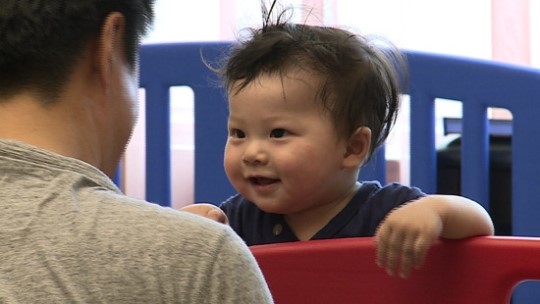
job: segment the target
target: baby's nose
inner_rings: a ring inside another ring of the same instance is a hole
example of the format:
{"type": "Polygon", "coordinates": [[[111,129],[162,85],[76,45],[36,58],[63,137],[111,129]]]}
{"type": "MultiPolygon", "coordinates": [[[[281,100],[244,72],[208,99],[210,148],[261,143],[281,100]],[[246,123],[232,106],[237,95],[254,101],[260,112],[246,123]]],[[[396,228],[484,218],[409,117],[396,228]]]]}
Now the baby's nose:
{"type": "Polygon", "coordinates": [[[261,165],[267,163],[268,159],[268,155],[266,150],[263,144],[257,141],[253,141],[248,144],[243,154],[242,160],[245,164],[256,165],[261,165]]]}

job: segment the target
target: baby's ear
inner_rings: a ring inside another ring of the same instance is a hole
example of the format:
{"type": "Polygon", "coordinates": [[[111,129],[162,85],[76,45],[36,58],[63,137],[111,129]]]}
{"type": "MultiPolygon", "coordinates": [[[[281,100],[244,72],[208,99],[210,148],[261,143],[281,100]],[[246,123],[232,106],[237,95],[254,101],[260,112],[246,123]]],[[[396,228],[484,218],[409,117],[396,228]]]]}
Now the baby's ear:
{"type": "Polygon", "coordinates": [[[371,132],[370,128],[366,127],[359,127],[351,136],[347,141],[346,152],[344,156],[343,162],[343,166],[346,167],[352,168],[361,166],[367,157],[369,153],[371,141],[371,132]]]}

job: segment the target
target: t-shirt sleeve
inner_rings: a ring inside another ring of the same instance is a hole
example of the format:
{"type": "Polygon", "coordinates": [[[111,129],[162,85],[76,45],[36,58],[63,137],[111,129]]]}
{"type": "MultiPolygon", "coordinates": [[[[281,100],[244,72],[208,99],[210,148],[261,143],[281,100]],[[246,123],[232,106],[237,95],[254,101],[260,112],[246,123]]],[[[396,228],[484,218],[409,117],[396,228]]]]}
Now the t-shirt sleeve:
{"type": "Polygon", "coordinates": [[[369,205],[372,209],[367,212],[371,214],[370,218],[372,230],[371,234],[375,233],[377,227],[392,210],[407,203],[418,199],[427,195],[416,187],[411,187],[396,183],[391,183],[373,192],[369,199],[369,205]]]}
{"type": "Polygon", "coordinates": [[[208,292],[210,296],[209,303],[221,303],[226,304],[231,303],[273,303],[271,295],[262,273],[249,249],[241,239],[231,231],[231,233],[225,234],[223,238],[214,263],[210,277],[210,288],[208,292]]]}

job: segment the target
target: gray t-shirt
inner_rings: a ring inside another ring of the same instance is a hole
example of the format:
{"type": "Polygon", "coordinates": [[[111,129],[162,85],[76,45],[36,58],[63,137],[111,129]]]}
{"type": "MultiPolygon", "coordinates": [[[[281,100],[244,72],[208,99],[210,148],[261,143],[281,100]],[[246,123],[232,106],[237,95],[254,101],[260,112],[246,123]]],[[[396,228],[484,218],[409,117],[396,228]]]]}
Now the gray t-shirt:
{"type": "Polygon", "coordinates": [[[86,163],[15,142],[0,140],[0,303],[272,303],[270,294],[261,272],[245,244],[230,228],[198,216],[126,197],[102,172],[86,163]]]}

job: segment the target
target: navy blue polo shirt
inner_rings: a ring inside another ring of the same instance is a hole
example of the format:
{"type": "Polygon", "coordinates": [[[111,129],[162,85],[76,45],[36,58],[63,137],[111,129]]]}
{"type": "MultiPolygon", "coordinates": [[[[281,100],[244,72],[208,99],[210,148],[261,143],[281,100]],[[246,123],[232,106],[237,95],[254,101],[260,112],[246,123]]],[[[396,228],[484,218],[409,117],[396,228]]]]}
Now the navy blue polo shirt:
{"type": "MultiPolygon", "coordinates": [[[[362,182],[361,186],[346,207],[339,213],[324,227],[313,236],[313,240],[320,239],[373,236],[378,226],[391,210],[409,201],[417,199],[426,195],[419,188],[406,186],[396,183],[392,183],[382,187],[379,182],[362,182]]],[[[227,214],[230,225],[242,239],[246,242],[248,246],[260,244],[297,241],[298,239],[287,224],[283,216],[279,214],[266,213],[255,205],[238,194],[221,203],[220,208],[227,214]]]]}

